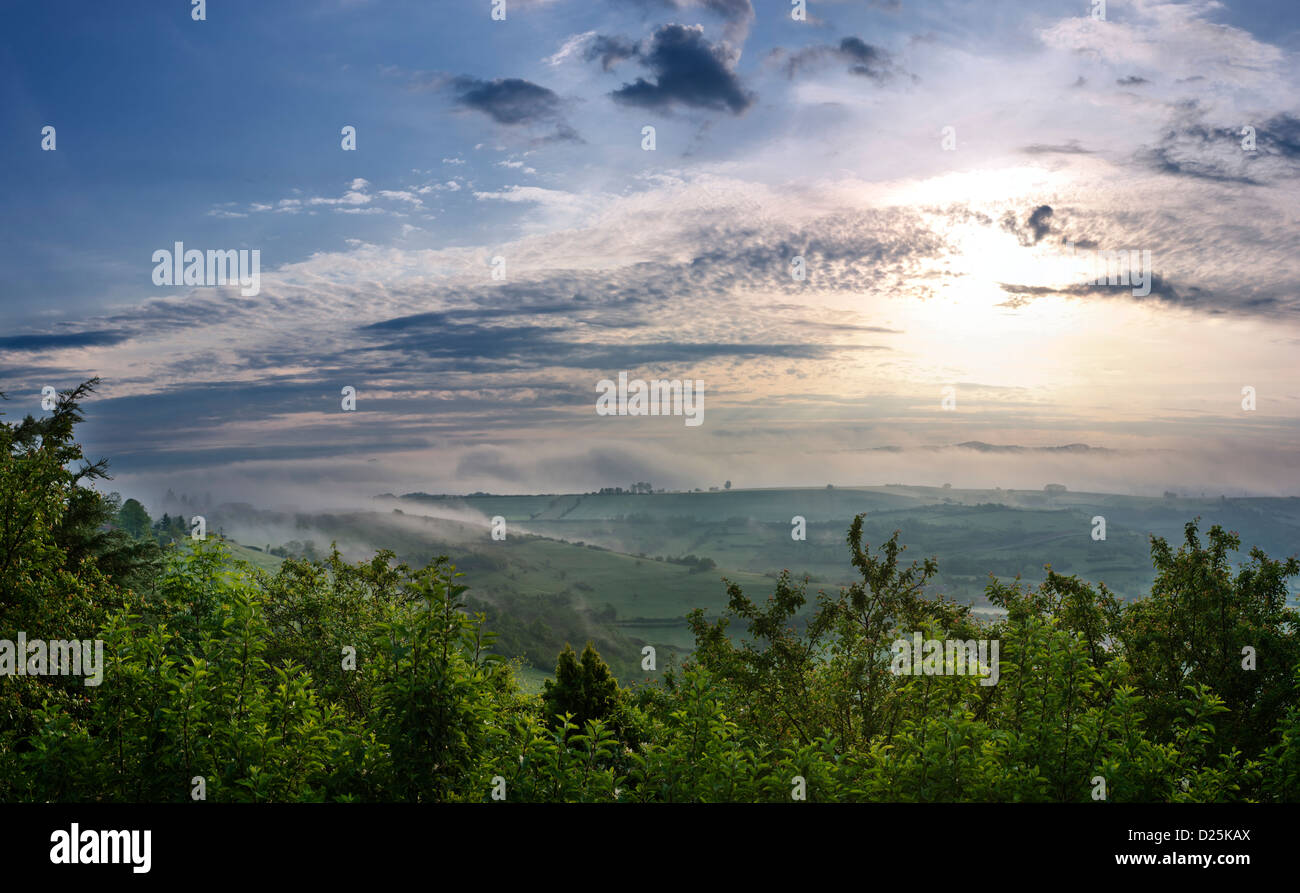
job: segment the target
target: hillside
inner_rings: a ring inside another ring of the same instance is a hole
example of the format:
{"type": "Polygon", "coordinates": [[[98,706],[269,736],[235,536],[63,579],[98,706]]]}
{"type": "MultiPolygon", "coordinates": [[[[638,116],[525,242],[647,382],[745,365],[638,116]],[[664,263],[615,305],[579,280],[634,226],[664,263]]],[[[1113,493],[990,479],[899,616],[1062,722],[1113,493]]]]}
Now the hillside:
{"type": "MultiPolygon", "coordinates": [[[[1300,499],[1151,498],[1092,493],[899,487],[767,489],[706,492],[440,496],[416,493],[376,499],[377,511],[280,514],[245,506],[223,506],[212,515],[238,542],[274,545],[311,540],[316,554],[324,554],[333,541],[349,559],[360,560],[385,547],[411,566],[423,566],[441,555],[454,556],[474,605],[489,616],[504,651],[546,671],[564,642],[595,641],[619,672],[639,675],[640,647],[652,643],[663,657],[684,652],[692,642],[683,617],[696,606],[714,616],[726,606],[724,578],[738,582],[751,597],[766,596],[781,571],[810,579],[809,591],[835,591],[854,576],[844,553],[844,533],[855,514],[865,513],[864,538],[875,545],[899,530],[910,560],[939,555],[939,572],[928,589],[974,606],[982,613],[997,613],[984,596],[990,577],[1038,582],[1045,578],[1044,566],[1107,586],[1121,598],[1137,598],[1148,592],[1153,578],[1148,536],[1179,539],[1187,519],[1201,517],[1203,529],[1218,523],[1274,555],[1294,555],[1300,540],[1300,499]],[[793,540],[791,519],[798,514],[806,520],[806,540],[793,540]],[[506,539],[491,539],[490,519],[505,518],[506,539]],[[1094,517],[1105,517],[1105,540],[1093,539],[1094,517]]],[[[237,556],[272,571],[280,558],[241,546],[237,556]]]]}

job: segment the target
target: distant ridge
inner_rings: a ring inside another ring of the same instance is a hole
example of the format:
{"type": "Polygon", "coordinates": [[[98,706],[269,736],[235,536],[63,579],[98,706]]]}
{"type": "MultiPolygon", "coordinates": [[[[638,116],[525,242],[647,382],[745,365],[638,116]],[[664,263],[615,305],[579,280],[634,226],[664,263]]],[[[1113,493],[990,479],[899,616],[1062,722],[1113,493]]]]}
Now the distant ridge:
{"type": "Polygon", "coordinates": [[[970,449],[982,452],[1005,452],[1009,453],[1026,452],[1112,452],[1109,448],[1094,447],[1081,443],[1074,443],[1061,446],[1029,447],[1014,445],[996,445],[978,441],[969,441],[957,444],[956,448],[970,449]]]}
{"type": "Polygon", "coordinates": [[[1096,447],[1081,443],[1075,443],[1057,446],[1031,446],[990,444],[982,441],[969,441],[951,445],[906,448],[892,445],[871,448],[875,451],[900,453],[905,452],[909,449],[923,450],[966,449],[986,453],[1063,452],[1076,453],[1109,453],[1115,451],[1109,448],[1096,447]]]}

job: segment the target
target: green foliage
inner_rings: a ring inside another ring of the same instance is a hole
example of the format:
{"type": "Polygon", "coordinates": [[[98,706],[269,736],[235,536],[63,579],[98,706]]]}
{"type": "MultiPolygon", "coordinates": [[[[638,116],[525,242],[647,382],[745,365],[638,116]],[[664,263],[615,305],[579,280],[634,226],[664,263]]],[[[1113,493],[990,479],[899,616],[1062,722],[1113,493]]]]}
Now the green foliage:
{"type": "Polygon", "coordinates": [[[591,640],[580,655],[566,644],[541,695],[526,695],[445,556],[414,570],[387,551],[351,565],[333,548],[323,560],[290,557],[272,574],[236,561],[223,543],[189,541],[183,519],[164,518],[153,530],[141,505],[89,489],[105,466],[83,462],[72,432],[91,382],[65,395],[50,417],[0,427],[0,637],[101,639],[105,657],[101,686],[68,676],[16,676],[0,679],[0,801],[189,801],[200,783],[210,801],[507,801],[644,802],[943,801],[1091,802],[1101,791],[1112,801],[1300,801],[1300,631],[1285,596],[1300,562],[1271,560],[1258,548],[1234,571],[1239,538],[1213,526],[1204,545],[1193,522],[1176,552],[1158,537],[1150,545],[1157,578],[1150,598],[1124,603],[1106,589],[1050,570],[1039,587],[991,579],[985,594],[1005,615],[982,623],[967,608],[931,594],[937,561],[905,562],[897,531],[873,551],[865,542],[862,515],[848,529],[849,558],[860,579],[832,594],[808,595],[807,584],[779,574],[772,597],[757,603],[731,580],[725,617],[691,613],[694,655],[654,684],[623,689],[591,640]],[[968,674],[896,675],[890,647],[916,633],[928,639],[996,642],[997,683],[968,674]]]}
{"type": "Polygon", "coordinates": [[[617,681],[589,641],[580,658],[568,644],[559,655],[554,680],[545,682],[542,698],[548,725],[562,725],[564,716],[570,716],[580,728],[592,720],[608,721],[619,709],[619,690],[617,681]]]}
{"type": "Polygon", "coordinates": [[[122,505],[117,517],[117,522],[119,526],[135,539],[143,539],[148,536],[153,522],[142,504],[132,498],[126,500],[122,505]]]}
{"type": "Polygon", "coordinates": [[[465,615],[459,598],[466,588],[454,583],[455,571],[442,560],[410,576],[403,584],[412,601],[390,606],[378,625],[374,716],[394,774],[386,784],[393,793],[405,800],[454,800],[458,793],[487,787],[487,776],[481,761],[495,751],[508,729],[497,720],[495,694],[512,692],[508,666],[491,654],[480,621],[465,615]]]}
{"type": "Polygon", "coordinates": [[[1162,729],[1181,713],[1176,699],[1185,685],[1204,685],[1222,698],[1228,714],[1219,722],[1216,733],[1220,747],[1257,753],[1268,741],[1294,699],[1290,674],[1300,660],[1300,613],[1286,606],[1289,578],[1300,574],[1300,563],[1293,557],[1283,561],[1270,560],[1260,549],[1251,549],[1249,562],[1233,575],[1229,554],[1240,549],[1240,539],[1216,526],[1210,528],[1208,544],[1202,544],[1194,521],[1186,526],[1184,544],[1175,553],[1163,539],[1152,538],[1152,558],[1158,575],[1149,598],[1130,604],[1122,634],[1125,650],[1131,657],[1138,689],[1146,698],[1153,728],[1162,729]],[[1243,666],[1247,649],[1253,650],[1255,665],[1251,670],[1243,666]]]}

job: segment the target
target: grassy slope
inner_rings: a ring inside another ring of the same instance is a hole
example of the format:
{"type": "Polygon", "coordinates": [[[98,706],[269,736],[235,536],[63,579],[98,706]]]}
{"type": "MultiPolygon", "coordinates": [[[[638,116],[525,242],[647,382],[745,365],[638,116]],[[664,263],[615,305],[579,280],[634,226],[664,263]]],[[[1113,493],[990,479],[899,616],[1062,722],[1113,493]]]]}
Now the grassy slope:
{"type": "MultiPolygon", "coordinates": [[[[249,541],[265,543],[267,525],[291,523],[298,539],[314,538],[322,550],[334,539],[354,561],[386,547],[414,566],[446,553],[463,570],[472,597],[497,606],[517,643],[528,638],[532,665],[549,673],[554,648],[590,637],[629,668],[645,642],[670,652],[692,644],[682,617],[696,606],[715,616],[725,605],[724,575],[759,601],[771,593],[773,575],[783,569],[814,578],[809,590],[832,589],[852,579],[844,536],[853,514],[866,512],[865,540],[876,546],[898,528],[909,559],[937,555],[941,571],[935,590],[979,605],[989,573],[1035,582],[1044,578],[1043,565],[1107,585],[1123,597],[1140,597],[1149,590],[1152,574],[1147,542],[1151,532],[1181,542],[1183,524],[1195,517],[1239,531],[1246,546],[1259,544],[1274,558],[1294,553],[1300,541],[1300,499],[1168,499],[1077,493],[1049,496],[1041,491],[971,491],[895,486],[871,488],[803,489],[631,495],[423,497],[376,503],[383,511],[288,517],[246,510],[221,519],[228,532],[247,527],[249,541]],[[718,568],[702,573],[654,558],[690,555],[711,557],[718,568]],[[504,543],[490,539],[487,518],[505,516],[509,532],[504,543]],[[807,519],[807,541],[790,539],[792,515],[807,519]],[[1106,517],[1107,540],[1092,540],[1092,517],[1106,517]],[[422,516],[423,511],[481,520],[475,523],[422,516]],[[555,625],[554,636],[543,633],[537,623],[555,625]]],[[[236,545],[236,554],[258,567],[274,570],[280,559],[236,545]]]]}
{"type": "Polygon", "coordinates": [[[240,544],[228,538],[224,543],[233,556],[257,568],[273,573],[279,569],[283,559],[240,544]]]}

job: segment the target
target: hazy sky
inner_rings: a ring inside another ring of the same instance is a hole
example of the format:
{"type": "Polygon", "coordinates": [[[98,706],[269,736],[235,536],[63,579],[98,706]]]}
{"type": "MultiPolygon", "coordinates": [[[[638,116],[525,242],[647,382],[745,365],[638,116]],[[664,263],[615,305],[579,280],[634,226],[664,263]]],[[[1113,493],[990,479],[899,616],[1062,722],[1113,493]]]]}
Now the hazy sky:
{"type": "Polygon", "coordinates": [[[193,21],[188,0],[6,5],[0,63],[0,147],[7,179],[0,235],[0,383],[8,416],[39,411],[41,388],[102,376],[84,431],[89,452],[110,458],[122,491],[174,488],[263,503],[393,491],[562,492],[649,481],[664,487],[919,483],[989,486],[1300,495],[1300,65],[1300,6],[1292,2],[1109,2],[1102,22],[1089,1],[1012,3],[808,0],[806,21],[793,21],[787,0],[507,0],[505,21],[492,20],[492,1],[438,2],[208,0],[205,21],[193,21]],[[704,381],[704,422],[596,414],[597,383],[619,375],[704,381]],[[153,253],[177,242],[192,250],[260,250],[261,288],[155,286],[153,253]],[[1150,290],[1087,283],[1092,250],[1150,252],[1150,290]],[[1084,442],[1098,452],[990,453],[948,446],[969,442],[1040,447],[1084,442]],[[340,389],[356,388],[356,412],[342,410],[340,389]],[[342,149],[343,127],[356,127],[356,151],[342,149]],[[42,150],[43,127],[55,127],[55,151],[42,150]]]}

